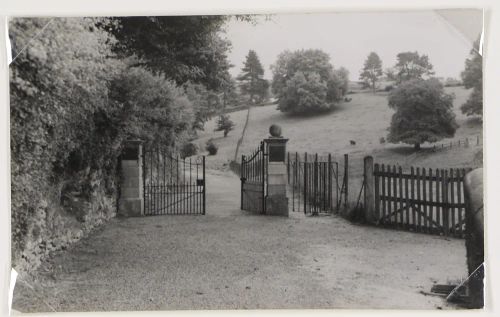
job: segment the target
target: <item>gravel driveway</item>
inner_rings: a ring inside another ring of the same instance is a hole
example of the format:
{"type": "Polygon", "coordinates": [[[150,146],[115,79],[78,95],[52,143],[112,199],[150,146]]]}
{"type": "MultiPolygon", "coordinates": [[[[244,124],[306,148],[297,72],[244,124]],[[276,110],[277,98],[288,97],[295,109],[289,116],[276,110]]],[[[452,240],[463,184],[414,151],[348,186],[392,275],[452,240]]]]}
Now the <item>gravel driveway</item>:
{"type": "Polygon", "coordinates": [[[252,215],[239,210],[239,179],[228,172],[207,171],[207,214],[203,216],[159,216],[113,220],[95,233],[77,243],[70,249],[55,255],[41,267],[35,281],[17,283],[13,308],[23,312],[58,311],[98,311],[129,310],[298,308],[416,308],[420,309],[451,308],[439,297],[423,295],[420,291],[429,292],[433,283],[445,283],[458,279],[466,274],[464,241],[433,236],[354,225],[337,216],[309,217],[296,213],[289,218],[252,215]]]}

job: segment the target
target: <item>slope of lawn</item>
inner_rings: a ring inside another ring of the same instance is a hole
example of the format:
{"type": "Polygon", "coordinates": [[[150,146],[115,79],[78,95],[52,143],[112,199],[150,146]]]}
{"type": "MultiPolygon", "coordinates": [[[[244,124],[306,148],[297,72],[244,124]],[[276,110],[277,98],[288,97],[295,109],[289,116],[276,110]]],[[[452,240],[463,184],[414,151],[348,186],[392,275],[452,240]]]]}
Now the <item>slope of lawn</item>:
{"type": "Polygon", "coordinates": [[[234,130],[230,131],[227,137],[224,137],[222,131],[215,132],[214,130],[217,126],[217,116],[215,116],[206,123],[203,131],[198,132],[198,138],[194,141],[200,150],[200,154],[206,155],[206,162],[207,168],[214,169],[222,169],[226,167],[230,161],[234,159],[235,151],[238,140],[240,138],[246,119],[248,111],[246,109],[230,113],[229,114],[231,119],[235,124],[234,130]],[[205,143],[211,139],[219,147],[217,155],[209,156],[205,148],[205,143]]]}
{"type": "MultiPolygon", "coordinates": [[[[436,144],[437,150],[433,151],[434,145],[428,144],[422,145],[422,150],[416,152],[411,145],[399,144],[381,143],[381,138],[387,138],[388,130],[393,112],[387,105],[387,93],[381,93],[363,92],[349,95],[353,101],[342,103],[330,113],[313,116],[294,116],[286,114],[280,112],[275,105],[252,109],[250,120],[241,149],[241,153],[248,153],[257,146],[258,142],[268,136],[268,127],[274,123],[279,124],[282,128],[284,137],[289,138],[288,151],[323,155],[331,153],[342,167],[344,153],[349,155],[350,179],[360,179],[362,175],[362,162],[365,155],[373,155],[375,162],[399,165],[403,167],[416,166],[430,168],[450,168],[473,167],[483,164],[474,157],[482,147],[482,121],[478,118],[468,118],[460,112],[460,105],[464,103],[470,92],[462,87],[447,87],[447,91],[455,94],[454,106],[457,122],[460,126],[457,130],[454,138],[442,140],[436,144]],[[470,147],[458,146],[458,140],[463,141],[469,139],[470,147]],[[453,141],[453,147],[449,149],[449,141],[453,141]],[[441,149],[441,144],[445,144],[448,148],[441,149]],[[477,146],[477,137],[481,142],[477,146]],[[351,139],[356,145],[351,145],[351,139]]],[[[351,185],[351,193],[356,192],[362,181],[353,181],[351,185]]]]}
{"type": "MultiPolygon", "coordinates": [[[[271,105],[251,108],[249,122],[238,157],[252,152],[263,138],[267,138],[270,124],[279,124],[282,128],[284,137],[289,139],[288,151],[324,155],[330,153],[341,163],[343,154],[349,154],[351,171],[355,174],[365,155],[373,155],[376,162],[406,166],[417,166],[434,168],[475,167],[481,163],[473,158],[482,147],[482,121],[478,118],[468,118],[460,112],[460,105],[464,103],[470,92],[462,87],[447,87],[447,92],[455,93],[454,108],[459,126],[454,138],[442,140],[436,144],[437,150],[432,152],[433,144],[424,144],[421,151],[415,152],[412,145],[381,143],[381,138],[386,138],[393,111],[387,106],[387,93],[362,92],[349,95],[353,101],[340,103],[331,113],[311,116],[295,116],[282,113],[278,110],[276,105],[271,105]],[[470,147],[457,146],[458,140],[462,141],[469,138],[470,147]],[[449,149],[449,141],[454,143],[453,148],[449,149]],[[448,149],[441,149],[442,144],[446,145],[448,149]],[[479,136],[480,145],[475,144],[479,136]],[[351,146],[351,140],[357,144],[351,146]]],[[[243,110],[229,114],[236,125],[225,139],[220,132],[214,132],[216,117],[209,121],[197,142],[203,148],[205,142],[212,137],[219,146],[219,153],[215,156],[207,158],[211,166],[219,166],[233,159],[237,141],[241,134],[246,119],[247,111],[243,110]]]]}

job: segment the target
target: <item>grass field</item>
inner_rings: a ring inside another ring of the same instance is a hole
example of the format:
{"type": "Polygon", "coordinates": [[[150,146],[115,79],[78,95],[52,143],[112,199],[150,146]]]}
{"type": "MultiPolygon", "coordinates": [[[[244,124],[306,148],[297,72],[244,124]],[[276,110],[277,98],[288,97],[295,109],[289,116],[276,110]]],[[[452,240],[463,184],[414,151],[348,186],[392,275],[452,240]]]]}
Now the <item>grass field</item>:
{"type": "MultiPolygon", "coordinates": [[[[289,138],[288,151],[324,155],[331,153],[341,165],[344,153],[349,155],[349,162],[352,197],[362,183],[356,180],[362,177],[362,161],[365,155],[372,155],[377,163],[400,165],[404,168],[411,166],[431,168],[456,168],[482,166],[482,161],[475,159],[477,153],[482,147],[482,121],[478,118],[468,118],[460,112],[460,105],[464,103],[470,92],[462,87],[447,87],[446,91],[455,94],[454,108],[459,126],[454,137],[437,143],[438,151],[432,151],[433,145],[425,143],[417,153],[410,145],[400,144],[380,143],[380,137],[387,137],[388,129],[393,111],[387,106],[387,93],[362,92],[350,95],[353,101],[339,104],[336,109],[327,114],[312,116],[294,116],[282,113],[273,105],[252,108],[248,125],[238,158],[253,151],[262,139],[268,137],[268,129],[271,124],[280,124],[284,137],[289,138]],[[457,147],[458,140],[464,140],[469,137],[470,147],[457,147]],[[450,141],[454,142],[454,148],[441,150],[441,144],[449,144],[450,141]],[[356,141],[356,145],[351,145],[350,140],[356,141]],[[480,144],[475,143],[479,136],[480,144]]],[[[221,132],[214,133],[215,119],[207,122],[205,132],[201,133],[198,142],[202,145],[211,137],[219,146],[219,153],[215,156],[207,158],[208,166],[214,168],[224,167],[234,156],[237,141],[242,131],[245,122],[247,110],[230,113],[232,119],[236,124],[235,130],[231,131],[227,138],[223,138],[221,132]]]]}

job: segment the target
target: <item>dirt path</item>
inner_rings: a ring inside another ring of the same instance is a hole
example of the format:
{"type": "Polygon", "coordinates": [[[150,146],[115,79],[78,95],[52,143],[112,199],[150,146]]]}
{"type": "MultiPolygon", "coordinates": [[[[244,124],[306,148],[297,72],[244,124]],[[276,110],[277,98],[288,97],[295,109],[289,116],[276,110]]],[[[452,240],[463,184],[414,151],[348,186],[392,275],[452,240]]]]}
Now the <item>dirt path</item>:
{"type": "Polygon", "coordinates": [[[422,295],[420,291],[429,291],[434,282],[445,283],[466,274],[464,241],[353,225],[338,217],[305,217],[298,215],[288,218],[258,216],[239,211],[239,179],[228,172],[209,171],[207,177],[207,214],[203,216],[161,216],[113,220],[98,232],[74,245],[70,250],[56,255],[41,267],[37,281],[29,283],[34,291],[21,282],[15,288],[14,308],[23,312],[49,311],[216,309],[301,308],[407,308],[431,309],[439,307],[448,308],[441,298],[422,295]]]}

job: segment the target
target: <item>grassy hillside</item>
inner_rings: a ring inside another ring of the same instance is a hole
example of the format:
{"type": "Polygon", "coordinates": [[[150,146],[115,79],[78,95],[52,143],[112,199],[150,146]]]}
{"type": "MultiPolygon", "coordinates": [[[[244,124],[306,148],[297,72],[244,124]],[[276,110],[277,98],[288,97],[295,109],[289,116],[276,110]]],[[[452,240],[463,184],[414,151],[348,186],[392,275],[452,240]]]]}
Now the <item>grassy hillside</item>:
{"type": "MultiPolygon", "coordinates": [[[[482,140],[482,122],[477,118],[468,118],[460,113],[460,105],[464,103],[470,92],[462,87],[450,87],[445,89],[455,94],[454,107],[459,127],[453,139],[447,139],[437,143],[438,151],[432,151],[433,145],[429,144],[424,144],[421,151],[415,152],[412,146],[400,144],[379,143],[382,137],[387,138],[388,129],[393,111],[387,105],[387,94],[366,92],[348,95],[353,98],[351,102],[341,104],[331,113],[313,116],[294,116],[282,113],[273,105],[252,108],[248,127],[240,150],[240,154],[250,153],[268,133],[269,126],[274,123],[281,125],[284,137],[289,138],[288,150],[293,151],[324,154],[331,153],[341,162],[343,154],[349,154],[351,171],[354,177],[362,174],[361,165],[363,157],[367,155],[373,155],[376,162],[394,164],[404,166],[418,166],[436,168],[463,167],[472,167],[481,163],[474,160],[474,156],[483,147],[475,145],[478,136],[482,140]],[[456,146],[457,141],[469,138],[471,144],[468,148],[456,146]],[[449,144],[450,140],[454,142],[455,146],[451,149],[439,150],[440,144],[449,144]],[[355,145],[350,144],[351,140],[356,141],[355,145]]],[[[245,122],[246,110],[237,112],[231,113],[232,120],[236,123],[236,127],[227,138],[222,138],[222,133],[218,133],[215,142],[220,145],[219,154],[208,159],[213,166],[224,163],[233,158],[237,140],[245,122]]],[[[199,141],[203,142],[214,135],[215,121],[211,120],[207,124],[206,128],[199,141]]]]}
{"type": "Polygon", "coordinates": [[[220,169],[225,167],[234,156],[237,143],[242,133],[248,111],[246,109],[230,113],[229,114],[230,118],[235,124],[234,130],[230,131],[227,137],[223,137],[223,132],[215,132],[217,117],[214,117],[206,123],[204,131],[200,131],[198,134],[198,139],[194,141],[198,145],[201,154],[207,155],[206,162],[208,168],[215,169],[220,169]],[[208,156],[208,154],[205,150],[205,144],[210,139],[212,139],[214,143],[218,145],[219,149],[217,155],[212,156],[208,156]]]}

